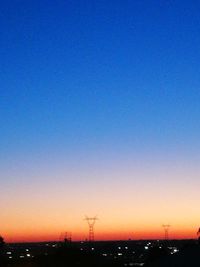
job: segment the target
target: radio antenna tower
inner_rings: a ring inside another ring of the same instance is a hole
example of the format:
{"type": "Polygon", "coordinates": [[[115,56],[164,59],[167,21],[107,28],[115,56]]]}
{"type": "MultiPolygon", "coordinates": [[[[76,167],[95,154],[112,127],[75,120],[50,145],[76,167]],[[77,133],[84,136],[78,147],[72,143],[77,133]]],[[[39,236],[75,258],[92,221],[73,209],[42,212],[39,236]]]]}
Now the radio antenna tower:
{"type": "Polygon", "coordinates": [[[168,224],[166,224],[162,225],[162,226],[164,230],[164,236],[165,240],[168,240],[169,238],[169,228],[172,226],[168,224]]]}
{"type": "Polygon", "coordinates": [[[99,219],[95,216],[96,217],[91,217],[85,216],[85,220],[87,221],[89,228],[89,236],[88,240],[91,242],[94,241],[94,227],[96,220],[97,220],[99,219]]]}

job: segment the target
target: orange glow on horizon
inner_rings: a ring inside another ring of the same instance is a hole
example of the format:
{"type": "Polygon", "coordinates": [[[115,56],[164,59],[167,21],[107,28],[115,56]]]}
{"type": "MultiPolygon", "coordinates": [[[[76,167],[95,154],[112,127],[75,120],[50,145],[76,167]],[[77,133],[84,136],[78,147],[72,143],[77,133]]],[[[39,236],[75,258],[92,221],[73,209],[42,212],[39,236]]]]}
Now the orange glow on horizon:
{"type": "Polygon", "coordinates": [[[4,190],[2,193],[1,210],[1,230],[0,234],[5,238],[6,242],[38,241],[59,240],[61,232],[71,232],[73,241],[84,240],[88,237],[88,226],[84,219],[84,215],[93,216],[97,215],[99,219],[95,225],[95,240],[164,239],[164,232],[162,228],[162,224],[171,224],[169,237],[175,239],[196,238],[196,233],[200,219],[198,206],[199,200],[199,180],[196,179],[196,185],[190,183],[190,176],[196,177],[196,175],[189,170],[175,170],[172,168],[158,168],[156,163],[154,168],[137,170],[125,169],[106,169],[101,172],[95,169],[85,170],[83,169],[73,173],[66,170],[56,170],[50,174],[33,174],[31,181],[27,181],[24,185],[20,185],[20,179],[28,177],[31,173],[24,173],[22,177],[13,185],[9,185],[9,191],[4,190]]]}
{"type": "MultiPolygon", "coordinates": [[[[164,231],[160,230],[156,231],[138,231],[133,234],[133,233],[127,231],[121,232],[95,232],[95,241],[112,240],[153,240],[160,239],[160,240],[164,239],[164,231]]],[[[20,233],[13,235],[10,233],[5,233],[4,237],[6,242],[32,242],[55,241],[61,241],[60,237],[60,233],[57,234],[53,233],[35,233],[29,234],[31,233],[26,233],[22,234],[20,233]]],[[[196,234],[194,230],[195,229],[187,229],[189,230],[171,231],[169,233],[169,239],[194,239],[196,238],[196,234]]],[[[75,234],[72,233],[72,241],[83,241],[87,240],[88,234],[88,232],[82,233],[83,232],[78,232],[75,234]]]]}

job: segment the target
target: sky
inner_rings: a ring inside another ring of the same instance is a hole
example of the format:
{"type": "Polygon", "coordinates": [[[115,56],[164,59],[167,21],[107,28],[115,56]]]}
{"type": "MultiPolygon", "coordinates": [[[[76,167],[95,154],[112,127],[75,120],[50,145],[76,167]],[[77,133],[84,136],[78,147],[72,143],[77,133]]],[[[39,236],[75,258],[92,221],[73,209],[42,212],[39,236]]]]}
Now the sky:
{"type": "Polygon", "coordinates": [[[95,226],[95,240],[162,238],[164,234],[161,224],[170,224],[170,238],[195,238],[200,221],[199,205],[200,171],[200,125],[199,121],[200,115],[200,5],[199,1],[173,0],[162,1],[136,0],[62,0],[58,1],[48,0],[2,0],[0,14],[1,33],[0,38],[0,191],[1,224],[0,232],[8,242],[24,241],[57,240],[62,232],[72,232],[72,240],[85,240],[88,235],[88,228],[84,216],[92,217],[97,215],[99,219],[95,226]]]}

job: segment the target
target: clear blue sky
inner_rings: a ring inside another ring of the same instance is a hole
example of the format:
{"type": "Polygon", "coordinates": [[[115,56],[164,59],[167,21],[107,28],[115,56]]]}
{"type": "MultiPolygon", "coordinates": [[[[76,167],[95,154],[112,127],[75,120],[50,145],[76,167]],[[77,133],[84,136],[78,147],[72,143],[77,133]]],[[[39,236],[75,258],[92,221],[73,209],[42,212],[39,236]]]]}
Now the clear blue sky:
{"type": "MultiPolygon", "coordinates": [[[[44,0],[14,0],[10,1],[1,1],[0,22],[1,27],[0,44],[0,156],[0,165],[7,180],[13,182],[18,180],[25,167],[27,175],[22,183],[32,179],[28,176],[36,167],[44,172],[47,180],[51,179],[46,172],[48,164],[62,161],[61,165],[65,166],[65,160],[71,161],[75,170],[84,161],[100,168],[105,167],[106,163],[112,161],[120,168],[118,164],[127,164],[131,157],[151,160],[153,158],[169,161],[172,156],[194,160],[198,157],[200,145],[200,103],[200,1],[170,0],[162,1],[120,0],[83,1],[63,0],[58,1],[44,0]]],[[[84,167],[85,175],[91,172],[91,168],[84,167]]],[[[2,176],[2,185],[8,185],[2,176]]],[[[17,184],[13,190],[18,191],[17,184]]]]}
{"type": "Polygon", "coordinates": [[[114,137],[133,139],[138,136],[147,139],[152,138],[155,143],[157,139],[185,138],[188,143],[199,135],[199,117],[200,53],[199,49],[200,39],[200,6],[197,1],[60,1],[1,1],[1,24],[1,96],[0,100],[1,112],[1,147],[8,149],[26,146],[44,145],[47,141],[56,145],[63,141],[67,144],[80,141],[101,143],[114,137]]]}

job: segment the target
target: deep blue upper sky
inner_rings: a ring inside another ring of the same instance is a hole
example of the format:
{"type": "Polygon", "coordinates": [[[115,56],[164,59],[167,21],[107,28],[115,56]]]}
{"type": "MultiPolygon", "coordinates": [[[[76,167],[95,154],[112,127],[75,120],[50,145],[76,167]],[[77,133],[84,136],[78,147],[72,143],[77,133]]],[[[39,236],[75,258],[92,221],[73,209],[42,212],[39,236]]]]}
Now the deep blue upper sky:
{"type": "Polygon", "coordinates": [[[87,150],[103,146],[111,151],[122,147],[131,150],[157,147],[163,149],[177,145],[196,148],[199,144],[200,123],[199,125],[200,110],[199,106],[200,94],[200,1],[179,1],[119,0],[84,1],[62,0],[58,1],[20,0],[1,1],[0,22],[1,26],[0,59],[1,70],[0,75],[0,120],[1,126],[0,137],[1,155],[31,154],[36,150],[46,153],[50,150],[60,153],[71,151],[87,150]]]}

